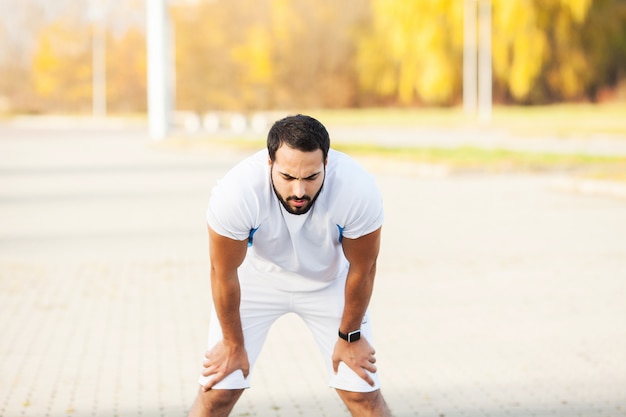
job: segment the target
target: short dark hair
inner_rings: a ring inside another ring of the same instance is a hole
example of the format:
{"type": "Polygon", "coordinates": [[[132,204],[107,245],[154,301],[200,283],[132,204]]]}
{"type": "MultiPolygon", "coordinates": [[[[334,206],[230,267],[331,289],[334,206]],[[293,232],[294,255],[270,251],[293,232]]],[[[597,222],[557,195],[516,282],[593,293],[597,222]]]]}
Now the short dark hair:
{"type": "Polygon", "coordinates": [[[322,150],[323,154],[323,160],[326,161],[330,145],[330,140],[329,135],[325,127],[317,120],[309,116],[299,114],[294,116],[289,116],[275,122],[268,133],[267,140],[267,147],[271,161],[275,160],[276,152],[281,145],[285,144],[292,148],[306,152],[312,152],[318,149],[322,150]]]}

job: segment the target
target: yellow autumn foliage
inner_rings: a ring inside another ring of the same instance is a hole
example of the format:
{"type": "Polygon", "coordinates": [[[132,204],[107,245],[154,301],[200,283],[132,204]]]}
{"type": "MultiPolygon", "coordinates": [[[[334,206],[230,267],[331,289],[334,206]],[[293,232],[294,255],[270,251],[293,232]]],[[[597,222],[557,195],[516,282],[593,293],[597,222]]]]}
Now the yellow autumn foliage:
{"type": "Polygon", "coordinates": [[[584,22],[590,7],[594,0],[560,0],[560,5],[570,11],[573,18],[576,23],[580,23],[584,22]]]}
{"type": "Polygon", "coordinates": [[[267,28],[259,25],[255,25],[247,29],[245,42],[234,47],[231,52],[234,62],[241,64],[244,68],[244,75],[241,80],[244,86],[255,85],[269,85],[272,77],[272,61],[271,57],[272,51],[270,35],[267,28]]]}
{"type": "Polygon", "coordinates": [[[537,16],[532,5],[532,0],[494,0],[493,9],[493,46],[492,53],[494,78],[503,80],[514,99],[523,100],[527,97],[540,73],[544,52],[545,42],[538,28],[537,16]]]}
{"type": "Polygon", "coordinates": [[[89,28],[73,28],[64,22],[60,21],[50,25],[40,34],[38,47],[34,55],[32,63],[32,79],[35,91],[46,102],[53,106],[63,102],[70,108],[75,110],[88,109],[91,103],[91,70],[90,51],[86,47],[90,39],[89,28]]]}
{"type": "Polygon", "coordinates": [[[432,104],[442,104],[450,102],[458,92],[460,87],[458,53],[454,50],[461,44],[460,39],[462,35],[462,4],[456,1],[446,0],[372,0],[373,31],[359,42],[359,62],[369,67],[361,68],[366,75],[362,77],[363,87],[376,93],[385,95],[394,94],[400,103],[409,104],[417,100],[432,104]],[[377,76],[381,77],[380,81],[374,81],[377,76]]]}
{"type": "MultiPolygon", "coordinates": [[[[460,103],[462,91],[464,0],[307,0],[234,0],[229,2],[174,3],[170,8],[175,37],[176,107],[201,113],[210,109],[240,109],[369,105],[378,103],[444,105],[460,103]]],[[[492,62],[494,99],[508,102],[531,103],[592,98],[599,89],[617,84],[626,67],[626,3],[622,0],[492,0],[492,62]]],[[[30,71],[33,90],[43,107],[76,110],[91,106],[91,27],[62,20],[49,24],[39,35],[30,71]]],[[[122,33],[107,33],[107,95],[111,109],[145,109],[145,34],[137,27],[122,33]]]]}

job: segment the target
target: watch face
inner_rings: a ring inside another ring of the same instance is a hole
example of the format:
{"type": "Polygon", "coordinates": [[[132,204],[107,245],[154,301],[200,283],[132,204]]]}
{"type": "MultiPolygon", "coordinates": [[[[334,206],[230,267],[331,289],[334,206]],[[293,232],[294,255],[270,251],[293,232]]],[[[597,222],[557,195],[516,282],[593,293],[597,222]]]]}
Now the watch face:
{"type": "Polygon", "coordinates": [[[361,334],[360,330],[358,330],[348,334],[348,342],[350,343],[358,341],[360,338],[361,334]]]}

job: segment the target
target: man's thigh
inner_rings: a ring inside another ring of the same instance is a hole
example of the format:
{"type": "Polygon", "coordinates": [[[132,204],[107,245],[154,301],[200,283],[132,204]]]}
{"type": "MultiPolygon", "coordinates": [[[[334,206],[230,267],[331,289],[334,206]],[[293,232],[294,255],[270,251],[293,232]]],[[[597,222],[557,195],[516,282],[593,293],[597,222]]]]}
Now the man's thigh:
{"type": "MultiPolygon", "coordinates": [[[[338,339],[338,332],[343,312],[345,300],[345,279],[339,279],[332,285],[322,290],[297,294],[294,298],[294,310],[304,320],[314,337],[324,360],[329,378],[329,386],[347,391],[362,392],[369,392],[379,389],[379,383],[377,374],[371,374],[375,382],[374,388],[361,378],[344,363],[340,363],[338,374],[334,373],[332,362],[332,354],[338,339]]],[[[362,335],[373,345],[373,333],[368,311],[362,321],[361,329],[362,335]]]]}
{"type": "MultiPolygon", "coordinates": [[[[236,371],[215,386],[215,389],[230,389],[249,388],[251,376],[255,365],[267,337],[269,330],[276,319],[289,312],[290,298],[288,294],[266,286],[251,284],[247,282],[241,286],[240,314],[245,346],[250,366],[250,375],[245,379],[241,371],[236,371]]],[[[222,328],[214,308],[212,308],[211,317],[209,326],[208,349],[216,345],[223,337],[222,328]]],[[[199,383],[204,384],[209,381],[207,377],[200,377],[199,383]]]]}

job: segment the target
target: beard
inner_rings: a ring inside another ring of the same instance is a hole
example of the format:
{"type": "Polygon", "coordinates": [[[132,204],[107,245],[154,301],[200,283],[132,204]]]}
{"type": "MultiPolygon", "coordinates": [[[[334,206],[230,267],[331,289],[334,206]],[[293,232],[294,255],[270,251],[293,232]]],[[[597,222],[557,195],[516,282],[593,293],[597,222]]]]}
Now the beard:
{"type": "Polygon", "coordinates": [[[324,184],[323,182],[322,185],[315,195],[312,197],[308,195],[304,195],[299,198],[295,195],[284,197],[278,192],[274,186],[273,179],[271,177],[272,187],[274,192],[276,196],[282,205],[288,213],[296,215],[300,215],[305,214],[310,211],[323,188],[324,184]],[[306,201],[307,203],[300,207],[294,207],[289,204],[290,201],[306,201]]]}

